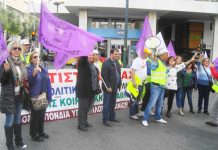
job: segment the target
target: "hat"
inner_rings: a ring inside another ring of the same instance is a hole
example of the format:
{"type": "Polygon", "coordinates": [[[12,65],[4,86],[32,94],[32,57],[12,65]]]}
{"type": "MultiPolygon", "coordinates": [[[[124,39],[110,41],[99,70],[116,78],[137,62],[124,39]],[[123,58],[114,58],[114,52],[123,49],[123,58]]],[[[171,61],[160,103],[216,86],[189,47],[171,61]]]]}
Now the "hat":
{"type": "Polygon", "coordinates": [[[23,39],[23,41],[22,39],[20,43],[23,45],[31,44],[29,42],[29,40],[25,39],[23,39]]]}
{"type": "Polygon", "coordinates": [[[159,56],[165,53],[168,53],[168,50],[163,48],[161,49],[157,49],[156,53],[157,55],[158,56],[159,56]]]}
{"type": "Polygon", "coordinates": [[[120,55],[121,53],[122,55],[122,50],[120,49],[118,49],[120,55]]]}
{"type": "Polygon", "coordinates": [[[144,52],[148,54],[151,54],[152,51],[150,49],[146,48],[144,48],[144,52]]]}
{"type": "Polygon", "coordinates": [[[94,49],[93,52],[93,54],[99,54],[98,50],[96,49],[94,49]]]}

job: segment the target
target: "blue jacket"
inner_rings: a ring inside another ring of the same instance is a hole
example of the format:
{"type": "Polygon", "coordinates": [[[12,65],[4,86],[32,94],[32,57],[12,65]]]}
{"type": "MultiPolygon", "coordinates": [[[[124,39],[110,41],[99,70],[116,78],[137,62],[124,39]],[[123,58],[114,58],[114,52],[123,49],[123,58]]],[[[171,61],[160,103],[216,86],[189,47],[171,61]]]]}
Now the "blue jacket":
{"type": "Polygon", "coordinates": [[[41,66],[40,66],[42,70],[40,73],[39,71],[35,77],[33,77],[33,74],[32,76],[35,66],[31,64],[32,65],[29,65],[27,69],[28,73],[28,79],[30,95],[32,97],[36,97],[42,93],[45,92],[47,93],[47,98],[49,102],[52,100],[51,91],[51,84],[48,74],[47,70],[41,66]]]}
{"type": "Polygon", "coordinates": [[[209,81],[213,81],[212,80],[211,72],[209,67],[204,69],[201,63],[199,62],[197,63],[198,69],[197,75],[198,79],[197,84],[202,85],[209,85],[209,81]],[[207,73],[205,71],[206,69],[207,73]],[[209,75],[209,80],[208,78],[209,75]],[[207,75],[208,73],[208,77],[207,75]]]}

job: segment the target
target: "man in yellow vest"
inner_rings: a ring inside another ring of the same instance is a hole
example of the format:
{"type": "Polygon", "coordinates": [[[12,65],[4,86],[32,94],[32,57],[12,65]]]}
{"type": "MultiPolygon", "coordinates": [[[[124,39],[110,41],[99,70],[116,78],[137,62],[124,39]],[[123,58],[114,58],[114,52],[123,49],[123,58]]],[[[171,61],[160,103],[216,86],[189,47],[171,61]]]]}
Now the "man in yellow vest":
{"type": "Polygon", "coordinates": [[[93,50],[93,55],[94,63],[93,63],[98,69],[99,73],[101,73],[102,63],[99,59],[99,53],[97,49],[93,50]]]}
{"type": "Polygon", "coordinates": [[[168,53],[167,49],[161,49],[156,51],[158,52],[156,53],[157,57],[155,55],[152,59],[150,66],[151,72],[151,77],[150,94],[150,98],[148,103],[145,109],[143,118],[142,125],[146,127],[148,126],[148,124],[147,122],[149,118],[149,114],[153,106],[155,106],[155,121],[161,123],[167,123],[167,121],[163,120],[161,110],[162,112],[162,105],[163,105],[165,89],[167,68],[166,69],[165,62],[168,57],[168,53]]]}
{"type": "Polygon", "coordinates": [[[122,50],[121,49],[117,49],[119,50],[119,55],[118,62],[121,68],[123,67],[122,58],[122,50]]]}
{"type": "Polygon", "coordinates": [[[23,39],[22,41],[21,39],[22,52],[20,56],[21,59],[27,66],[30,62],[30,55],[29,51],[30,49],[30,45],[29,40],[25,39],[23,39]]]}

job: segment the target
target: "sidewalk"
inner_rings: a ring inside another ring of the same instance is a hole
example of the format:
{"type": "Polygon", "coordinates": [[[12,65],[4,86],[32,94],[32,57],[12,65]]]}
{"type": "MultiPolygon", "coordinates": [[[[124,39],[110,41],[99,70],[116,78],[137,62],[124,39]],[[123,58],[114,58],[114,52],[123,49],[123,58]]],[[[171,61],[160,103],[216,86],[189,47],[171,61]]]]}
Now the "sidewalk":
{"type": "MultiPolygon", "coordinates": [[[[140,121],[131,120],[128,116],[128,109],[117,111],[117,117],[122,123],[113,123],[111,127],[105,127],[102,123],[102,114],[96,114],[89,117],[89,122],[95,126],[91,128],[90,127],[88,132],[82,132],[77,129],[77,120],[76,118],[65,120],[45,123],[45,131],[50,135],[50,139],[42,143],[38,143],[31,141],[29,134],[28,136],[29,125],[23,125],[23,141],[29,146],[28,150],[218,150],[218,144],[217,140],[218,136],[218,128],[213,128],[204,124],[205,121],[208,121],[209,117],[203,113],[199,114],[198,113],[194,114],[189,113],[189,109],[186,102],[185,113],[184,117],[178,115],[175,106],[175,100],[174,105],[173,115],[171,119],[164,117],[169,123],[165,125],[154,122],[154,118],[152,116],[149,122],[149,127],[142,126],[140,121]]],[[[4,119],[3,115],[0,115],[0,131],[1,135],[0,140],[0,150],[5,150],[5,142],[3,126],[4,119]]],[[[210,107],[212,105],[215,95],[211,95],[210,100],[210,107]]],[[[196,92],[194,96],[195,109],[196,111],[196,92]]]]}

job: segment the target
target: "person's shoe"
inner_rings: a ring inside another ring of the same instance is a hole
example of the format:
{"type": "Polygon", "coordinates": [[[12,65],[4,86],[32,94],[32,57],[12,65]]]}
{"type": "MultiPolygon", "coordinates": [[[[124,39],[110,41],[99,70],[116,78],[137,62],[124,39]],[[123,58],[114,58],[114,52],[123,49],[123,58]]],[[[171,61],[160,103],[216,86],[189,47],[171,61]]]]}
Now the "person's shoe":
{"type": "Polygon", "coordinates": [[[209,112],[208,111],[204,111],[204,114],[209,115],[209,112]]]}
{"type": "Polygon", "coordinates": [[[138,115],[133,115],[129,117],[134,120],[139,120],[140,118],[139,119],[138,115]]]}
{"type": "Polygon", "coordinates": [[[26,149],[27,147],[27,145],[22,142],[18,144],[15,144],[17,148],[19,148],[26,149]]]}
{"type": "Polygon", "coordinates": [[[115,122],[122,122],[116,119],[112,119],[108,121],[115,122]]]}
{"type": "Polygon", "coordinates": [[[149,115],[154,116],[156,114],[152,111],[150,111],[149,115]]]}
{"type": "Polygon", "coordinates": [[[40,137],[45,139],[49,139],[49,135],[45,133],[39,135],[40,137]]]}
{"type": "Polygon", "coordinates": [[[210,121],[204,123],[212,127],[218,127],[218,124],[216,124],[210,121]]]}
{"type": "Polygon", "coordinates": [[[166,116],[169,118],[171,118],[171,112],[168,112],[167,110],[166,116]]]}
{"type": "Polygon", "coordinates": [[[148,127],[148,124],[146,120],[144,120],[143,122],[142,120],[142,125],[146,127],[148,127]]]}
{"type": "Polygon", "coordinates": [[[201,113],[201,110],[196,111],[199,113],[201,113]]]}
{"type": "Polygon", "coordinates": [[[168,122],[163,119],[158,119],[160,120],[155,120],[155,121],[160,123],[167,124],[167,123],[168,122]]]}
{"type": "Polygon", "coordinates": [[[178,114],[182,116],[184,116],[184,114],[182,110],[182,108],[178,108],[178,114]]]}
{"type": "Polygon", "coordinates": [[[93,125],[87,122],[86,125],[86,127],[93,127],[93,125]]]}
{"type": "Polygon", "coordinates": [[[104,125],[108,127],[111,127],[110,123],[107,122],[107,121],[102,123],[104,124],[104,125]]]}
{"type": "Polygon", "coordinates": [[[190,113],[195,114],[194,110],[192,109],[191,108],[190,113]]]}
{"type": "Polygon", "coordinates": [[[144,112],[142,111],[141,111],[135,115],[139,116],[137,117],[143,117],[144,116],[144,112]]]}
{"type": "Polygon", "coordinates": [[[43,142],[45,140],[39,136],[34,136],[36,137],[31,137],[32,141],[39,142],[43,142]]]}
{"type": "Polygon", "coordinates": [[[87,126],[78,126],[78,129],[84,132],[87,132],[89,130],[85,127],[87,126]]]}

